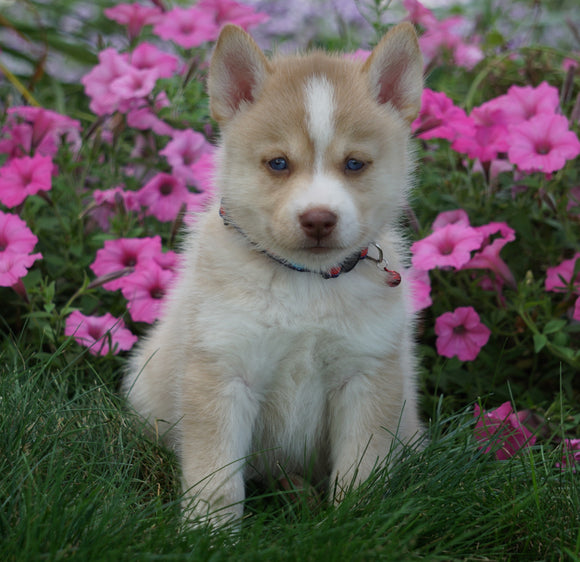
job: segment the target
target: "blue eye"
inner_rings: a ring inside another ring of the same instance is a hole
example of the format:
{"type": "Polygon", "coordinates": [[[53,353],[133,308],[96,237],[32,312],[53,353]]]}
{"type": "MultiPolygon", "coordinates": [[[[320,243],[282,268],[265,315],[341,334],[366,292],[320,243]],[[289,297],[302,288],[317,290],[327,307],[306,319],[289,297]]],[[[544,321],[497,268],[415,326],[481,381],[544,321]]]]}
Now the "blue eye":
{"type": "Polygon", "coordinates": [[[347,171],[360,171],[365,165],[365,163],[359,160],[352,158],[351,158],[346,161],[345,167],[347,171]]]}
{"type": "Polygon", "coordinates": [[[286,159],[282,157],[278,157],[268,161],[268,165],[272,170],[277,171],[283,171],[288,169],[288,163],[286,159]]]}

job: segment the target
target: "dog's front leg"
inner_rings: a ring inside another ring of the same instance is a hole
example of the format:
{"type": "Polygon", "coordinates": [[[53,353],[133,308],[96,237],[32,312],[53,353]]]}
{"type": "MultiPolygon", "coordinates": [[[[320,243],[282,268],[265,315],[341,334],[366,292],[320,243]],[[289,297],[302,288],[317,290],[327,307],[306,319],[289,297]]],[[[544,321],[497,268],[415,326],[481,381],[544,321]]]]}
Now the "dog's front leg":
{"type": "Polygon", "coordinates": [[[184,496],[183,505],[185,515],[194,525],[208,520],[213,525],[219,525],[239,520],[243,513],[243,501],[245,496],[243,471],[251,443],[252,431],[258,408],[257,402],[251,395],[249,388],[241,378],[235,377],[225,381],[223,376],[217,377],[209,376],[192,379],[190,385],[184,385],[182,394],[180,398],[183,416],[180,422],[181,440],[180,450],[184,496]]]}
{"type": "Polygon", "coordinates": [[[383,461],[387,455],[394,436],[387,431],[385,427],[396,428],[401,414],[401,394],[394,385],[390,392],[385,393],[384,383],[378,375],[360,373],[350,378],[340,389],[334,392],[329,402],[330,408],[331,474],[330,486],[336,502],[340,502],[348,489],[358,485],[367,479],[375,466],[383,461]]]}

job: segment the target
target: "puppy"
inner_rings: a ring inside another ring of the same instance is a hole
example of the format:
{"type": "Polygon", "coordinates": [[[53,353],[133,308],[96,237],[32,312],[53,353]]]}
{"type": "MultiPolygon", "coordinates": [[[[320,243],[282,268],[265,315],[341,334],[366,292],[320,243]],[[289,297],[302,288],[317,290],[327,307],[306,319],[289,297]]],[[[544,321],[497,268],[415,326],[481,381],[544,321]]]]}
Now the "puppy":
{"type": "Polygon", "coordinates": [[[211,62],[208,82],[211,115],[222,128],[216,182],[220,197],[198,220],[188,237],[180,279],[168,296],[165,313],[133,357],[123,386],[131,404],[177,452],[181,464],[185,514],[191,521],[217,524],[242,517],[246,479],[259,476],[279,479],[283,474],[306,475],[311,482],[326,481],[336,502],[350,486],[363,482],[389,451],[392,443],[412,439],[420,429],[417,413],[410,286],[404,272],[403,245],[396,227],[410,181],[410,125],[420,110],[423,65],[413,26],[404,22],[388,32],[364,63],[320,52],[268,59],[247,33],[230,24],[222,30],[211,62]]]}

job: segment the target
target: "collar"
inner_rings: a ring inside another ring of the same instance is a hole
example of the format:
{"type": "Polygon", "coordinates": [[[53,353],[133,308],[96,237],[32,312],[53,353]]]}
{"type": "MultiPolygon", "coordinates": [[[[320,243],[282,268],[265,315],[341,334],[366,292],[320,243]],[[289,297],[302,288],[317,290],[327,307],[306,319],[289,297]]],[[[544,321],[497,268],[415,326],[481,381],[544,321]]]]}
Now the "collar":
{"type": "MultiPolygon", "coordinates": [[[[348,257],[340,264],[325,272],[315,271],[289,261],[281,257],[262,249],[257,250],[283,266],[298,272],[313,273],[320,275],[323,279],[332,279],[336,278],[343,273],[353,270],[360,261],[368,259],[376,263],[378,268],[384,270],[387,274],[386,284],[394,288],[401,283],[401,278],[399,273],[388,269],[388,262],[384,259],[382,249],[377,244],[371,243],[378,251],[380,257],[376,258],[369,256],[369,249],[367,247],[348,257]]],[[[235,229],[254,246],[258,247],[252,240],[250,240],[243,230],[231,220],[226,211],[222,199],[219,209],[219,214],[223,221],[225,226],[231,226],[235,229]]]]}

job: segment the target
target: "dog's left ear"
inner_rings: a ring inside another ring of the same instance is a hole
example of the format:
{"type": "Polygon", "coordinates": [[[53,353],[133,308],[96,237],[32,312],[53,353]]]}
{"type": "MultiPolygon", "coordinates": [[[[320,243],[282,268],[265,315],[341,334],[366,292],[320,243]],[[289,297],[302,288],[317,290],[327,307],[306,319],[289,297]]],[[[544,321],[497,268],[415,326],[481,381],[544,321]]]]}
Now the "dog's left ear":
{"type": "Polygon", "coordinates": [[[270,68],[268,60],[249,34],[239,27],[228,23],[222,30],[219,37],[211,60],[208,79],[208,90],[210,97],[210,111],[213,118],[219,123],[228,120],[246,104],[254,101],[260,90],[270,68]]]}
{"type": "Polygon", "coordinates": [[[390,102],[409,124],[417,117],[421,106],[421,98],[423,87],[423,61],[414,28],[411,23],[406,22],[398,25],[389,31],[376,46],[363,66],[363,72],[367,73],[371,89],[378,102],[382,104],[390,102]]]}

